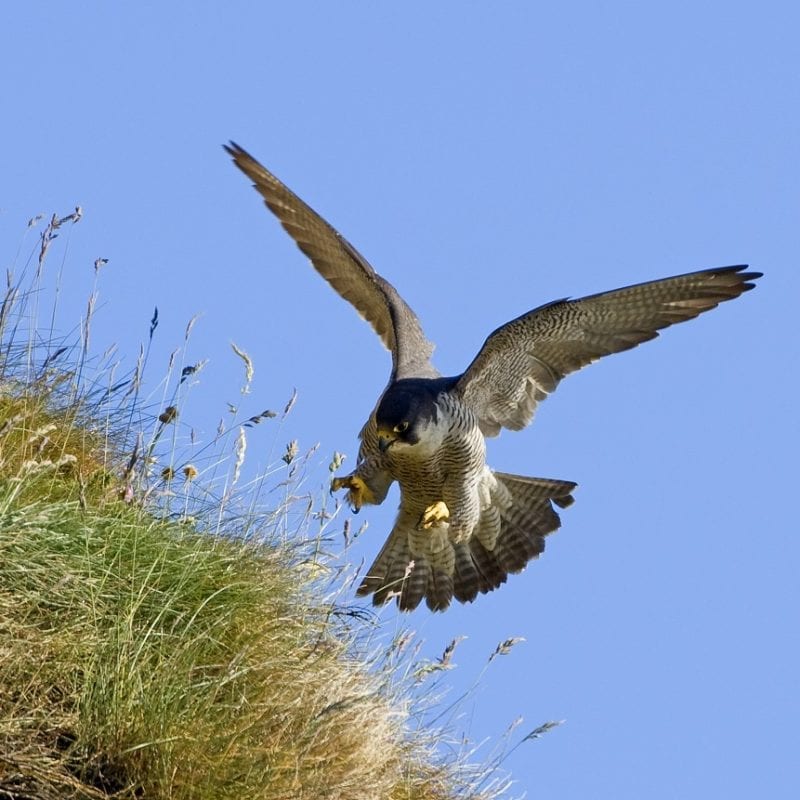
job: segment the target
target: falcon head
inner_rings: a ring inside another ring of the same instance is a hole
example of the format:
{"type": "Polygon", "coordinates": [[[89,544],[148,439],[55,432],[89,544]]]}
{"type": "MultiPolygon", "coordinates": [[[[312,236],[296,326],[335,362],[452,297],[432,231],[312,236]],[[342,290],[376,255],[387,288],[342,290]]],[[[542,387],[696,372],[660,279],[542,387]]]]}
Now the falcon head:
{"type": "Polygon", "coordinates": [[[451,379],[411,379],[399,380],[392,383],[381,398],[375,413],[380,448],[383,453],[390,448],[413,446],[426,439],[426,433],[430,427],[439,424],[440,410],[436,402],[439,395],[449,387],[451,379]]]}

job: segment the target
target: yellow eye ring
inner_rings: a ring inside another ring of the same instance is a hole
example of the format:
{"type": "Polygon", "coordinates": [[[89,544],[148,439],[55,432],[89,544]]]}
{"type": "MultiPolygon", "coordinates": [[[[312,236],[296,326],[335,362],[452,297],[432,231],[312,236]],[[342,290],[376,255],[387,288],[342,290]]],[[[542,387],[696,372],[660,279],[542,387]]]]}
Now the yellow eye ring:
{"type": "Polygon", "coordinates": [[[404,421],[394,426],[394,432],[399,434],[404,432],[408,429],[409,425],[408,421],[404,421]]]}

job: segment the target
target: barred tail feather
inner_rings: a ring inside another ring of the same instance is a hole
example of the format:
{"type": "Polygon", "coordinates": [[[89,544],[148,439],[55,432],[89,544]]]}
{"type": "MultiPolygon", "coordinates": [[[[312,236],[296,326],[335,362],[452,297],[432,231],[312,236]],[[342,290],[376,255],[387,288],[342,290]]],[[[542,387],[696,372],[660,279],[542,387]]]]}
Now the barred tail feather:
{"type": "Polygon", "coordinates": [[[571,492],[576,488],[575,482],[521,476],[498,472],[494,472],[495,477],[510,495],[511,504],[501,509],[501,530],[493,552],[501,569],[508,573],[520,572],[531,559],[539,556],[545,548],[545,536],[560,528],[560,518],[554,507],[566,508],[574,502],[571,492]]]}
{"type": "Polygon", "coordinates": [[[534,517],[548,508],[551,501],[561,508],[568,508],[575,500],[571,495],[577,486],[575,482],[553,479],[549,479],[523,476],[493,471],[495,478],[508,489],[517,508],[524,510],[534,517]]]}
{"type": "Polygon", "coordinates": [[[428,608],[432,611],[445,611],[449,606],[454,594],[454,584],[453,575],[438,569],[433,568],[430,572],[430,576],[425,597],[428,608]]]}
{"type": "Polygon", "coordinates": [[[453,585],[454,595],[458,601],[464,603],[473,601],[481,589],[482,581],[478,566],[473,556],[468,542],[458,542],[453,545],[455,553],[455,561],[453,585]]]}
{"type": "MultiPolygon", "coordinates": [[[[400,609],[404,611],[410,611],[416,608],[427,593],[431,570],[426,558],[422,556],[409,561],[402,585],[402,589],[397,601],[400,609]]],[[[380,603],[377,596],[372,600],[376,604],[380,603]]]]}
{"type": "Polygon", "coordinates": [[[497,588],[507,581],[507,572],[502,569],[492,551],[487,549],[476,537],[469,542],[470,555],[478,573],[479,579],[479,591],[484,594],[497,588]]]}
{"type": "MultiPolygon", "coordinates": [[[[488,529],[496,532],[488,539],[484,534],[487,527],[482,517],[477,536],[473,536],[469,543],[469,554],[479,577],[478,591],[485,594],[506,582],[509,573],[521,572],[532,558],[538,557],[544,550],[545,536],[560,527],[560,518],[553,507],[566,508],[575,501],[571,494],[576,486],[574,482],[514,475],[498,472],[493,472],[499,484],[495,503],[483,513],[489,520],[488,529]],[[499,533],[495,517],[499,513],[499,533]]],[[[456,596],[470,593],[456,585],[456,596]]]]}
{"type": "Polygon", "coordinates": [[[404,587],[411,558],[408,535],[396,525],[356,590],[357,596],[364,596],[374,593],[373,601],[375,605],[382,605],[395,594],[399,594],[404,587]]]}

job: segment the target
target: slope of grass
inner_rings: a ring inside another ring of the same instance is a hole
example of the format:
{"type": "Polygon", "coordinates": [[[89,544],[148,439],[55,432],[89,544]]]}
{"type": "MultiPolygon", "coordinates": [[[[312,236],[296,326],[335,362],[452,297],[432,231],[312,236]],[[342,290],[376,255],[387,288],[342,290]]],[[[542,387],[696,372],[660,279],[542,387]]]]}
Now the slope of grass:
{"type": "MultiPolygon", "coordinates": [[[[130,411],[105,411],[103,418],[78,386],[86,355],[80,348],[70,369],[33,369],[35,348],[19,345],[20,321],[10,324],[14,299],[24,295],[10,287],[0,315],[3,361],[0,377],[0,800],[131,798],[198,800],[304,798],[439,800],[498,796],[502,789],[489,770],[469,767],[458,753],[443,759],[439,731],[416,728],[410,670],[396,659],[397,648],[368,656],[359,644],[369,623],[323,596],[304,557],[315,544],[288,543],[274,531],[287,515],[253,510],[223,536],[207,534],[202,523],[146,501],[149,489],[130,476],[148,471],[142,451],[123,434],[130,411]]],[[[219,520],[225,509],[210,507],[206,518],[219,520]]],[[[49,243],[42,235],[40,267],[49,243]]],[[[159,433],[173,414],[154,426],[159,433]]]]}

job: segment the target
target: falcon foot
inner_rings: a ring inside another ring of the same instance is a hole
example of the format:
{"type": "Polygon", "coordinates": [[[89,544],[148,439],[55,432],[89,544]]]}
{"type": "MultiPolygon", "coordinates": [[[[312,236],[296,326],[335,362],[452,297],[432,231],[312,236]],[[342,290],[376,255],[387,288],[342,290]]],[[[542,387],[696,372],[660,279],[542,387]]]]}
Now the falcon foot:
{"type": "Polygon", "coordinates": [[[364,481],[356,475],[350,475],[342,478],[334,478],[331,483],[331,493],[344,489],[348,489],[347,500],[353,512],[358,513],[363,505],[368,504],[375,504],[375,496],[364,481]]]}
{"type": "Polygon", "coordinates": [[[442,501],[437,501],[431,505],[425,510],[420,518],[417,528],[426,530],[438,525],[449,521],[450,517],[450,513],[446,504],[442,501]]]}

